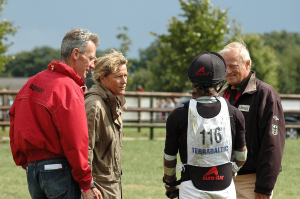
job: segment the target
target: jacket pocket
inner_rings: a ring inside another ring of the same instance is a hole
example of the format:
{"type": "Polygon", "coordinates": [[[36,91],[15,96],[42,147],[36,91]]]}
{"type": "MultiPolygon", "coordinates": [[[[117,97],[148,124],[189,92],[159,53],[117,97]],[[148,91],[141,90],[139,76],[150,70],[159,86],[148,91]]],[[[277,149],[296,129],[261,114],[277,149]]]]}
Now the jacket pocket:
{"type": "Polygon", "coordinates": [[[112,140],[111,140],[105,149],[105,150],[101,158],[101,160],[105,160],[104,159],[107,153],[111,147],[112,143],[112,140]]]}
{"type": "Polygon", "coordinates": [[[113,172],[111,167],[107,166],[104,165],[106,164],[103,164],[99,165],[99,166],[97,171],[93,170],[92,177],[93,175],[93,180],[96,182],[109,181],[113,181],[114,179],[114,177],[113,172]]]}

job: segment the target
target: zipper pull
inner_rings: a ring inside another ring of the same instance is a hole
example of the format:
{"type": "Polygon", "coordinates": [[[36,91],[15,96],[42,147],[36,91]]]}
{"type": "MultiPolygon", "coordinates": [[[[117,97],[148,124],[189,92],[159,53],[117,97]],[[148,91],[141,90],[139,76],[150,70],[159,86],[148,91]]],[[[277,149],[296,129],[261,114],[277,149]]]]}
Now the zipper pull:
{"type": "Polygon", "coordinates": [[[51,63],[51,69],[53,72],[54,68],[54,63],[51,63]]]}

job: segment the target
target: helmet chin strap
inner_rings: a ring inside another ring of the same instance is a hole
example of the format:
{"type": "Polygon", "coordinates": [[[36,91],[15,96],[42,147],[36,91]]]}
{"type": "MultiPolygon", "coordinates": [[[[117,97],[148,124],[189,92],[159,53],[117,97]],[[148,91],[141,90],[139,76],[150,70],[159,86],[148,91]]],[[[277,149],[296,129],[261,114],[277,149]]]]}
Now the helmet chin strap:
{"type": "Polygon", "coordinates": [[[224,85],[225,81],[222,82],[218,85],[222,85],[218,87],[220,88],[217,89],[215,88],[217,92],[217,93],[222,89],[225,84],[224,85]]]}

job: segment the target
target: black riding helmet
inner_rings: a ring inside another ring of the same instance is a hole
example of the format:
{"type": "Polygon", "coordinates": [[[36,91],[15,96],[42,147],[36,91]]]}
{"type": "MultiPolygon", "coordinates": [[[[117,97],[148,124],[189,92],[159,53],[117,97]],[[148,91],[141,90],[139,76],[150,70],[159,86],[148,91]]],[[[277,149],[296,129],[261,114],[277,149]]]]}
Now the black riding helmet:
{"type": "Polygon", "coordinates": [[[217,53],[213,52],[205,52],[200,54],[196,57],[194,59],[190,65],[188,71],[188,77],[189,79],[194,85],[206,87],[210,87],[215,86],[219,84],[225,80],[226,69],[226,65],[225,61],[222,56],[217,53]]]}

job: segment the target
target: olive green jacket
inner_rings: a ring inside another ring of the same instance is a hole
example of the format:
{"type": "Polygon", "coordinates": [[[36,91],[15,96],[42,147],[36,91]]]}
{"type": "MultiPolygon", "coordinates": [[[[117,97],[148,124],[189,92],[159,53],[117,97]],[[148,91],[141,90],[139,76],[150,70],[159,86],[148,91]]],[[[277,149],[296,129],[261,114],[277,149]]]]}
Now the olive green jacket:
{"type": "Polygon", "coordinates": [[[85,105],[88,124],[89,142],[89,165],[92,170],[93,182],[97,188],[101,187],[105,187],[104,182],[120,183],[121,181],[121,154],[123,130],[122,124],[122,120],[126,106],[126,102],[124,96],[115,97],[109,90],[100,84],[95,84],[85,95],[85,105]],[[100,185],[104,183],[103,186],[100,185]]]}

